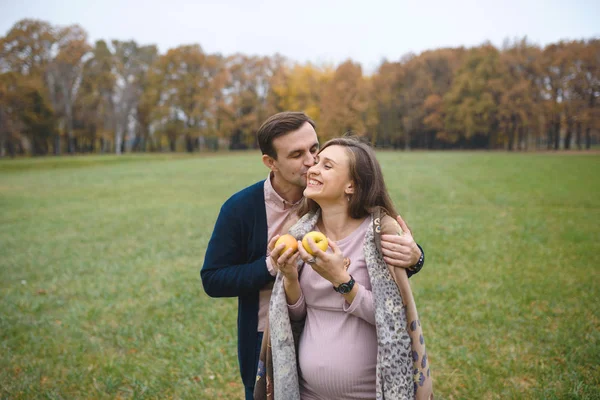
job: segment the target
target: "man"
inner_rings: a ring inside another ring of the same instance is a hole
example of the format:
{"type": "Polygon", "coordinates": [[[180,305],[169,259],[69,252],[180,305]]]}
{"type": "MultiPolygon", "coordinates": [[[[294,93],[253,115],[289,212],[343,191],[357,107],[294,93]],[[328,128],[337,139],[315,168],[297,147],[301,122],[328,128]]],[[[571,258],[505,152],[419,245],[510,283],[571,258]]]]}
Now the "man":
{"type": "MultiPolygon", "coordinates": [[[[284,245],[277,246],[267,257],[268,239],[280,234],[289,217],[297,211],[303,197],[303,192],[306,186],[306,173],[314,163],[319,146],[314,122],[302,112],[283,112],[270,117],[260,128],[257,134],[263,162],[270,170],[269,177],[236,193],[223,204],[207,249],[201,275],[205,292],[212,297],[238,297],[238,358],[247,400],[252,399],[262,335],[266,325],[271,288],[275,279],[277,260],[284,245]]],[[[388,264],[409,269],[409,276],[419,271],[424,261],[422,249],[415,243],[406,224],[399,216],[398,221],[406,234],[402,236],[382,236],[384,258],[388,264]]]]}

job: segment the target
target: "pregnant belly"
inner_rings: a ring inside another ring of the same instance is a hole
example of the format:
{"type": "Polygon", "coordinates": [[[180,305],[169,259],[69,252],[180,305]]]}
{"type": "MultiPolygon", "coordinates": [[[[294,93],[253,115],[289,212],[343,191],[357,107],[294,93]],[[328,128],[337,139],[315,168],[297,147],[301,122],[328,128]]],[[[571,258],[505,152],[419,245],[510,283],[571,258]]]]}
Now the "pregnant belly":
{"type": "Polygon", "coordinates": [[[299,361],[301,376],[301,389],[308,398],[345,399],[371,399],[375,397],[375,378],[377,343],[375,327],[357,317],[338,311],[317,310],[308,308],[306,325],[299,343],[299,361]]]}

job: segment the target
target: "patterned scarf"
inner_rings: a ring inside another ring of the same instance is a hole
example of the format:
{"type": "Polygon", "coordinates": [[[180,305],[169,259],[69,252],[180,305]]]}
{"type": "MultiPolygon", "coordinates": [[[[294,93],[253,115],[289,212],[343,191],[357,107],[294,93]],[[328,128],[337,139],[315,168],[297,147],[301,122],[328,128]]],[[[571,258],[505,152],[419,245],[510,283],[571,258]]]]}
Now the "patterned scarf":
{"type": "MultiPolygon", "coordinates": [[[[384,214],[378,209],[371,217],[373,228],[367,231],[364,243],[364,254],[371,283],[374,302],[378,348],[376,372],[376,400],[418,399],[423,400],[433,399],[432,381],[421,326],[406,271],[401,268],[389,268],[383,259],[381,248],[381,224],[384,214]]],[[[298,368],[296,353],[299,337],[304,324],[290,320],[283,284],[283,276],[278,274],[272,292],[269,313],[269,323],[264,335],[255,390],[255,400],[300,400],[298,368]]],[[[320,213],[318,211],[303,216],[288,232],[299,240],[316,226],[320,213]]]]}

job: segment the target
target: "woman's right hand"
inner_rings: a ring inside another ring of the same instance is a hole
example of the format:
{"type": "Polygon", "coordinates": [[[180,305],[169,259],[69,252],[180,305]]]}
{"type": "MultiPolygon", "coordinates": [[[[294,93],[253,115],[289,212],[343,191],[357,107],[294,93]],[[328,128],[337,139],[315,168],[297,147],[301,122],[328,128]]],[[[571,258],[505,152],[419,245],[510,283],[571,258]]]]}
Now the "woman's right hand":
{"type": "Polygon", "coordinates": [[[288,249],[283,253],[279,259],[279,263],[277,267],[287,281],[291,282],[298,281],[299,276],[298,271],[298,261],[299,255],[298,251],[292,254],[292,249],[288,249]]]}
{"type": "Polygon", "coordinates": [[[297,263],[299,255],[298,251],[294,252],[291,248],[282,253],[285,246],[284,242],[275,247],[275,244],[280,236],[281,235],[275,235],[270,241],[268,245],[269,255],[272,265],[276,270],[281,272],[286,279],[291,281],[298,280],[298,265],[297,263]]]}

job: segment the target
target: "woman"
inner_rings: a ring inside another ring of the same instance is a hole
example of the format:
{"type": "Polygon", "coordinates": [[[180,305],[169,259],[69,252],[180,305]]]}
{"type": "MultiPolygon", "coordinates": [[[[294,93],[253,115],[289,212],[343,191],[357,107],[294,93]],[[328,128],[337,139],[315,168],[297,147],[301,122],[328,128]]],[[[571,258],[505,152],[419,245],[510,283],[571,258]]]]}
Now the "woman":
{"type": "Polygon", "coordinates": [[[402,233],[393,218],[397,215],[385,186],[381,169],[371,148],[357,139],[346,137],[328,141],[319,152],[316,165],[310,168],[307,175],[308,184],[304,192],[306,202],[300,214],[306,214],[288,231],[299,240],[309,231],[320,231],[327,237],[330,249],[326,252],[319,249],[312,239],[308,240],[312,255],[299,243],[297,252],[287,251],[278,259],[279,272],[271,299],[269,321],[273,376],[272,389],[267,384],[267,394],[273,389],[274,399],[375,399],[432,398],[432,383],[421,329],[405,270],[388,267],[382,259],[379,234],[402,233]],[[302,320],[306,323],[298,338],[293,329],[302,320]]]}

